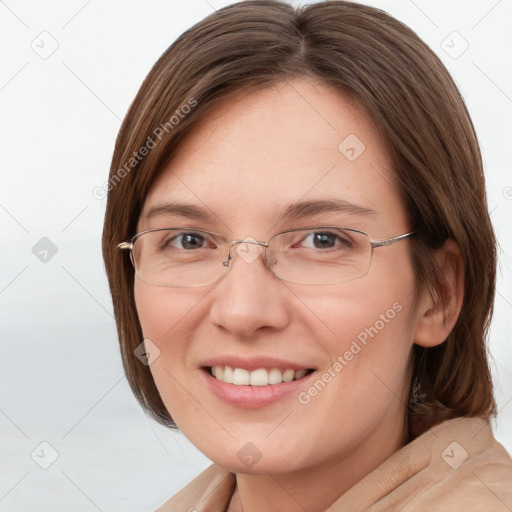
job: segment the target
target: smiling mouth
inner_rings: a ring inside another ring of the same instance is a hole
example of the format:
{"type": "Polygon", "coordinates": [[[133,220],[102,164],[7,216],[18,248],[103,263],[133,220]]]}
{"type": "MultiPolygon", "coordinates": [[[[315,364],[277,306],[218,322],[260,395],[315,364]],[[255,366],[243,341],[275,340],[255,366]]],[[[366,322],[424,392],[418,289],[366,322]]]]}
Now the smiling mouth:
{"type": "Polygon", "coordinates": [[[299,380],[312,373],[315,369],[298,369],[300,370],[273,368],[269,370],[261,368],[251,371],[241,368],[234,368],[230,366],[209,366],[203,368],[210,376],[222,382],[239,386],[262,386],[275,385],[299,380]]]}

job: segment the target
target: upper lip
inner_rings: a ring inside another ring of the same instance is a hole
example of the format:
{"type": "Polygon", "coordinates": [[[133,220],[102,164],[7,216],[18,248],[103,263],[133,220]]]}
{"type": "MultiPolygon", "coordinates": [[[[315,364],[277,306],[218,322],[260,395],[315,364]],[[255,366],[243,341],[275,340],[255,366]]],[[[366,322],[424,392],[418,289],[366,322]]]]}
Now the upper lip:
{"type": "Polygon", "coordinates": [[[269,370],[273,368],[298,370],[303,369],[314,369],[310,366],[307,366],[297,363],[274,357],[263,356],[243,357],[232,355],[220,355],[203,360],[200,365],[201,367],[224,366],[229,366],[233,368],[242,368],[251,371],[263,368],[269,370]]]}

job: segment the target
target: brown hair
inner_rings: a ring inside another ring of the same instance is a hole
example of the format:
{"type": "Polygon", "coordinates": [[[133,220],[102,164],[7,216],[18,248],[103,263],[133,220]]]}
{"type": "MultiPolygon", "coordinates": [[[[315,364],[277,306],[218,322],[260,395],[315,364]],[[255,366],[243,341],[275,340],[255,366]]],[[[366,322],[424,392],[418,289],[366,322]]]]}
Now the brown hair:
{"type": "Polygon", "coordinates": [[[109,190],[103,235],[103,253],[112,296],[124,368],[131,388],[144,409],[162,424],[176,428],[159,394],[148,367],[140,363],[133,352],[143,339],[133,296],[134,270],[126,252],[116,249],[117,244],[133,236],[146,195],[157,174],[168,163],[182,138],[211,105],[235,91],[259,89],[293,77],[312,77],[348,93],[371,117],[390,146],[394,163],[393,170],[412,230],[419,234],[411,241],[411,256],[419,290],[427,289],[438,299],[442,293],[432,252],[451,237],[461,250],[465,268],[463,305],[457,323],[444,343],[428,349],[413,345],[409,412],[410,438],[445,419],[460,416],[479,416],[496,412],[485,342],[493,307],[496,265],[496,243],[487,208],[482,161],[475,130],[457,87],[438,57],[411,29],[381,10],[347,1],[328,1],[296,8],[276,0],[243,1],[220,9],[182,34],[154,65],[142,85],[125,118],[117,138],[110,173],[109,190]]]}

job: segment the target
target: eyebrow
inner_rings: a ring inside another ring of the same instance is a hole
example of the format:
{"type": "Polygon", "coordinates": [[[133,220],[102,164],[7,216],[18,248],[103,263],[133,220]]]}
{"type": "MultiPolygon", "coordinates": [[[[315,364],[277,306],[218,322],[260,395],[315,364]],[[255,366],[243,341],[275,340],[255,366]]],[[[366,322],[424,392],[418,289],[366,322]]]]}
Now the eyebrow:
{"type": "MultiPolygon", "coordinates": [[[[323,199],[321,200],[313,200],[294,203],[286,207],[278,216],[283,221],[299,220],[305,218],[311,217],[323,213],[339,212],[353,214],[361,216],[374,215],[378,212],[374,210],[340,199],[323,199]]],[[[211,221],[214,217],[218,218],[218,216],[213,215],[206,209],[192,204],[180,203],[175,203],[157,204],[145,213],[145,218],[148,219],[163,215],[175,215],[198,221],[211,221]]]]}

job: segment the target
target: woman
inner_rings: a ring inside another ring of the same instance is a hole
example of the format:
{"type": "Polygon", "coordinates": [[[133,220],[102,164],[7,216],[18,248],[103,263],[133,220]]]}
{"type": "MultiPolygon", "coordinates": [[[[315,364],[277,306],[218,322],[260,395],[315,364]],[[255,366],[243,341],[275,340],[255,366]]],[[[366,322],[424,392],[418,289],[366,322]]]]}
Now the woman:
{"type": "Polygon", "coordinates": [[[221,9],[184,33],[155,64],[134,100],[118,135],[111,170],[103,245],[125,370],[138,401],[158,422],[183,432],[214,464],[161,507],[159,511],[264,511],[505,510],[512,507],[512,460],[493,437],[488,418],[496,413],[485,343],[495,290],[495,240],[487,209],[481,157],[475,132],[460,94],[438,57],[408,28],[380,10],[348,2],[329,1],[295,9],[278,1],[247,1],[221,9]]]}

